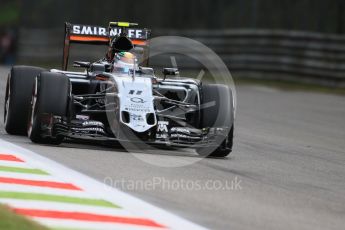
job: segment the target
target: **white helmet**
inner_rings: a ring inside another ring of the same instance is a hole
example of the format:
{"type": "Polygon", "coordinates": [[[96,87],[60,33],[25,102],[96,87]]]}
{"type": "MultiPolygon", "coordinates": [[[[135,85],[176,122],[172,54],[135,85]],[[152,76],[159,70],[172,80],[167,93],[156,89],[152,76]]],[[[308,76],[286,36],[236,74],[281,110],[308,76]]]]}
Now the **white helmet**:
{"type": "Polygon", "coordinates": [[[119,71],[128,73],[130,69],[137,69],[137,60],[135,55],[129,52],[118,52],[120,53],[116,53],[114,57],[114,71],[119,71]]]}

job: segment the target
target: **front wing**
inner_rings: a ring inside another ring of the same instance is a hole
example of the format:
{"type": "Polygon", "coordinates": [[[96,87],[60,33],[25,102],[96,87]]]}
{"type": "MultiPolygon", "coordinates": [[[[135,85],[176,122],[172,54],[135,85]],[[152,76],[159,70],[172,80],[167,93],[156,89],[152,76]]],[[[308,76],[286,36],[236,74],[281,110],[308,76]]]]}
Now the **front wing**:
{"type": "Polygon", "coordinates": [[[162,145],[174,147],[191,147],[195,148],[206,147],[216,147],[227,137],[231,127],[216,127],[199,129],[191,127],[170,127],[168,121],[158,121],[158,125],[150,131],[139,135],[131,131],[125,133],[128,134],[117,137],[112,134],[110,127],[105,126],[102,122],[86,120],[87,121],[75,120],[70,122],[59,116],[54,116],[47,114],[41,114],[47,118],[41,120],[45,121],[41,127],[43,137],[51,137],[62,136],[68,139],[93,141],[96,142],[122,142],[143,143],[151,145],[162,145]]]}

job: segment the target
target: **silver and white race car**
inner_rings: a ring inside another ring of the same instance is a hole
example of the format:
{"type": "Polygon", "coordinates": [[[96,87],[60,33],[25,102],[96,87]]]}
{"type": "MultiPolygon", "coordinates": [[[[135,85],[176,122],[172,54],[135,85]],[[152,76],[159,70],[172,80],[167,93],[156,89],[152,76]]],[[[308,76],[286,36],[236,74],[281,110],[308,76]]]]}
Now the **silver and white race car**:
{"type": "Polygon", "coordinates": [[[149,47],[147,41],[150,34],[150,30],[137,28],[137,23],[111,22],[107,28],[66,23],[63,60],[62,70],[53,69],[47,70],[38,67],[24,66],[14,66],[9,73],[6,90],[4,119],[6,132],[13,135],[27,135],[34,143],[51,144],[59,144],[66,140],[74,139],[81,140],[93,140],[101,142],[109,142],[130,143],[136,146],[147,145],[152,146],[161,145],[173,147],[194,148],[201,156],[225,157],[232,151],[234,123],[234,105],[232,91],[228,86],[213,84],[204,84],[197,80],[189,78],[175,77],[180,74],[176,68],[167,68],[163,70],[164,78],[157,77],[152,68],[147,67],[143,61],[139,62],[137,57],[131,50],[141,48],[145,57],[149,47]],[[78,61],[73,62],[75,67],[85,68],[85,72],[73,72],[67,71],[70,43],[75,42],[109,44],[108,51],[106,57],[93,63],[78,61]]]}

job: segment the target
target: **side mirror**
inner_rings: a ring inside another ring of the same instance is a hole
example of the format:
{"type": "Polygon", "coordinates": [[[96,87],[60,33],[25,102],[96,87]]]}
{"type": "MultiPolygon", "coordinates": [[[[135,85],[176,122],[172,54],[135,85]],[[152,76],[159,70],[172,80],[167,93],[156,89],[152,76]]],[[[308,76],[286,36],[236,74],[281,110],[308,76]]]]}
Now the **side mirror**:
{"type": "Polygon", "coordinates": [[[165,81],[166,76],[174,76],[179,75],[179,70],[176,68],[164,68],[163,70],[164,78],[165,81]]]}
{"type": "Polygon", "coordinates": [[[140,70],[142,74],[154,76],[154,72],[153,68],[145,67],[141,67],[140,65],[139,70],[140,70]]]}
{"type": "Polygon", "coordinates": [[[88,68],[86,69],[90,68],[91,64],[90,62],[76,61],[74,61],[73,67],[75,67],[88,68]]]}

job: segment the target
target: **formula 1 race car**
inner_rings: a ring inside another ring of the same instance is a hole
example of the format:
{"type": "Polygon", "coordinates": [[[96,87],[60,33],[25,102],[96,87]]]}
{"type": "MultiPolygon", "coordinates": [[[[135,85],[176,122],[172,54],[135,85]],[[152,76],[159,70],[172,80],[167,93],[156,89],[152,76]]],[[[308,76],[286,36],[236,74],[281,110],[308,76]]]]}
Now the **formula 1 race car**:
{"type": "Polygon", "coordinates": [[[234,104],[232,92],[228,86],[216,84],[204,84],[196,79],[180,77],[178,69],[174,68],[163,68],[164,79],[156,76],[153,69],[147,66],[150,30],[137,28],[137,23],[111,22],[107,28],[66,23],[62,70],[53,69],[47,70],[38,67],[24,66],[14,66],[10,71],[7,82],[4,115],[5,128],[8,134],[17,135],[27,134],[33,143],[52,144],[59,144],[68,139],[87,140],[93,140],[103,142],[113,141],[123,143],[144,143],[150,146],[160,145],[196,149],[197,153],[204,156],[225,157],[232,151],[234,122],[234,104]],[[74,67],[84,68],[85,72],[73,72],[67,71],[70,43],[84,43],[109,44],[105,57],[93,63],[81,61],[74,61],[74,67]],[[141,57],[137,56],[131,51],[140,49],[141,57]]]}

